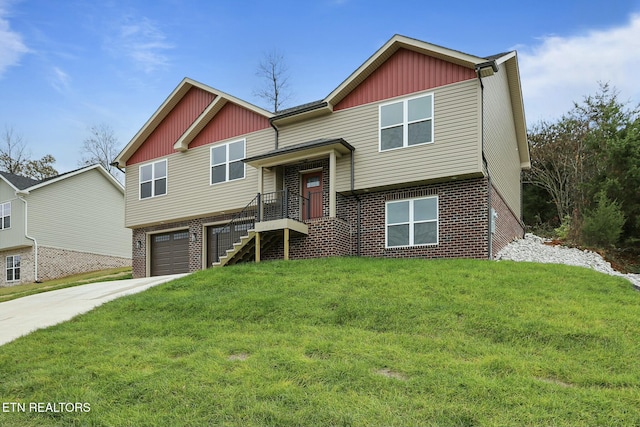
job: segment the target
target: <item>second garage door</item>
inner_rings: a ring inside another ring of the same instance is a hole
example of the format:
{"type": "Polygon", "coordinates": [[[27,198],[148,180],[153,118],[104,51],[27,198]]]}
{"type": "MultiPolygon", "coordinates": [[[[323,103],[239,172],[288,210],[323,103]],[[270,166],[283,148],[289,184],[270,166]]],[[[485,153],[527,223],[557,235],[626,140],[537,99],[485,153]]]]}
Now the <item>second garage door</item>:
{"type": "Polygon", "coordinates": [[[189,235],[188,231],[173,231],[175,232],[157,234],[150,236],[151,242],[151,276],[166,275],[170,274],[187,273],[189,269],[189,235]]]}

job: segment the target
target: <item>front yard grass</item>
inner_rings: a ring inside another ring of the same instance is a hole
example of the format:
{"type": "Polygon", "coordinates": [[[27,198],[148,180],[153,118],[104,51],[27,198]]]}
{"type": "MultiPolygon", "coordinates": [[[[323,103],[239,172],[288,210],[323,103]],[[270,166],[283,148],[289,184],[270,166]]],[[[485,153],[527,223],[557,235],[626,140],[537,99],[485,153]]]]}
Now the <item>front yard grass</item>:
{"type": "Polygon", "coordinates": [[[543,264],[465,260],[407,260],[335,258],[315,260],[247,264],[199,272],[132,296],[121,298],[64,324],[36,332],[0,347],[0,400],[4,403],[23,403],[27,411],[0,411],[0,426],[73,425],[233,425],[323,425],[563,425],[640,425],[640,368],[636,360],[640,351],[640,294],[625,280],[577,267],[543,264]],[[90,404],[90,411],[30,412],[30,403],[75,402],[90,404]]]}

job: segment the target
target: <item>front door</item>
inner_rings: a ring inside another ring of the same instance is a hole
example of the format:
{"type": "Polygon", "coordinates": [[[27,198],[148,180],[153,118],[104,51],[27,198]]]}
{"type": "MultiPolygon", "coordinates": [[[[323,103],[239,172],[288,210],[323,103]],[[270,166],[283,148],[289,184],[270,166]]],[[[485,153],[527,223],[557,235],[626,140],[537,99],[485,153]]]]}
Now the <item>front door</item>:
{"type": "Polygon", "coordinates": [[[304,198],[303,209],[303,219],[308,219],[319,218],[323,216],[323,196],[322,171],[317,171],[313,172],[302,174],[302,194],[304,198]]]}

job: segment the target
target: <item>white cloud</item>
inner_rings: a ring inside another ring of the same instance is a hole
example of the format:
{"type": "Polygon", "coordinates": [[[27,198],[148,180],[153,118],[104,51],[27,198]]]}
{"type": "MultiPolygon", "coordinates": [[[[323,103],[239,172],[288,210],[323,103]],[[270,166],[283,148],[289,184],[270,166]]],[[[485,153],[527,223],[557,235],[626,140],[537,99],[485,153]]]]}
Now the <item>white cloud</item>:
{"type": "Polygon", "coordinates": [[[164,68],[169,65],[170,61],[165,52],[173,48],[172,44],[166,42],[166,38],[162,31],[153,22],[146,18],[142,18],[134,22],[129,18],[125,24],[120,25],[116,45],[111,48],[116,48],[119,53],[129,58],[146,73],[150,73],[160,68],[164,68]]]}
{"type": "Polygon", "coordinates": [[[518,50],[521,76],[527,121],[530,125],[542,120],[555,120],[572,108],[574,102],[581,102],[585,96],[592,95],[597,91],[599,82],[608,83],[620,92],[619,98],[621,102],[631,101],[633,105],[640,103],[640,18],[640,14],[633,14],[625,25],[605,30],[591,31],[585,34],[567,37],[551,36],[544,37],[538,46],[518,50]]]}
{"type": "Polygon", "coordinates": [[[61,69],[57,67],[53,67],[52,72],[50,79],[52,85],[57,91],[62,93],[66,92],[69,88],[71,79],[69,75],[61,69]]]}
{"type": "Polygon", "coordinates": [[[11,66],[19,64],[20,58],[25,54],[30,51],[24,43],[20,34],[10,29],[10,24],[6,17],[7,13],[4,3],[0,1],[0,76],[11,66]]]}

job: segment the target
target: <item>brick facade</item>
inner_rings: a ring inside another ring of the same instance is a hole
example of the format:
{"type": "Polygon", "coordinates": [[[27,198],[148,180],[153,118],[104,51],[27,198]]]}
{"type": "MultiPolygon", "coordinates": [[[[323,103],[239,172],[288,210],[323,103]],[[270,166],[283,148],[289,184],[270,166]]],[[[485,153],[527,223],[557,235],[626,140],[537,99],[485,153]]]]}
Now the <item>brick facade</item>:
{"type": "MultiPolygon", "coordinates": [[[[45,281],[86,272],[112,268],[132,266],[132,259],[54,248],[41,245],[38,249],[38,281],[45,281]]],[[[31,283],[35,282],[34,253],[33,247],[19,249],[0,252],[0,286],[9,286],[24,283],[31,283]],[[20,255],[21,259],[20,276],[20,281],[6,283],[6,256],[20,255]]]]}
{"type": "MultiPolygon", "coordinates": [[[[321,160],[285,168],[285,185],[293,192],[299,191],[301,172],[309,169],[322,168],[325,175],[323,182],[324,193],[323,204],[324,217],[305,221],[309,231],[309,235],[291,235],[289,257],[293,259],[358,255],[372,257],[409,258],[467,258],[488,259],[488,182],[486,177],[424,185],[352,195],[337,195],[337,218],[328,218],[328,161],[321,160]],[[394,248],[385,248],[385,208],[388,201],[438,196],[438,244],[434,245],[394,248]],[[360,204],[360,219],[358,231],[358,204],[360,204]]],[[[187,229],[191,237],[189,244],[190,263],[189,272],[202,269],[202,261],[206,253],[206,238],[203,234],[205,224],[231,220],[233,215],[226,214],[137,229],[133,233],[133,267],[134,277],[143,277],[147,270],[147,234],[166,230],[187,229]]],[[[498,215],[496,231],[493,235],[493,250],[494,254],[515,238],[523,236],[523,225],[506,205],[497,191],[493,188],[491,202],[498,215]]],[[[262,260],[282,259],[284,255],[284,245],[281,237],[261,253],[262,260]]]]}
{"type": "Polygon", "coordinates": [[[506,204],[498,191],[492,186],[491,201],[492,207],[497,214],[496,220],[496,228],[493,235],[492,250],[493,257],[503,248],[515,239],[523,238],[525,229],[523,223],[506,204]]]}

